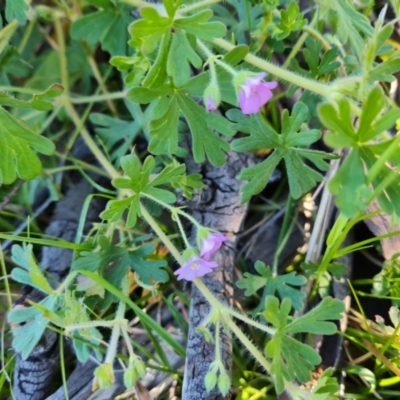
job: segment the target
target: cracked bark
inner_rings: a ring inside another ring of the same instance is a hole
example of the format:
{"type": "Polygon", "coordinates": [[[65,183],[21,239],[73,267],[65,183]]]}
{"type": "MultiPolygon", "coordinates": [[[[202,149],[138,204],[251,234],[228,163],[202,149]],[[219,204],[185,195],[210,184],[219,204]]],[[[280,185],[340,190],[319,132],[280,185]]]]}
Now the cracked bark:
{"type": "MultiPolygon", "coordinates": [[[[224,166],[218,168],[207,164],[203,166],[202,174],[207,187],[200,192],[189,204],[194,217],[203,225],[218,230],[227,236],[229,240],[225,243],[213,259],[218,263],[219,267],[201,279],[217,299],[223,303],[231,305],[233,293],[233,273],[235,257],[236,235],[239,231],[247,211],[247,205],[240,205],[240,189],[244,185],[235,178],[243,168],[252,165],[252,157],[247,154],[230,153],[224,166]]],[[[208,302],[193,284],[191,292],[189,328],[182,399],[189,400],[210,399],[229,399],[232,395],[222,396],[217,389],[207,392],[204,383],[204,379],[210,364],[215,359],[214,345],[206,342],[203,335],[196,332],[196,329],[209,313],[210,309],[208,302]]],[[[232,345],[230,335],[221,330],[221,356],[226,369],[230,374],[232,361],[232,345]]],[[[189,172],[195,168],[188,165],[189,172]]],[[[214,334],[212,328],[210,333],[214,334]]]]}

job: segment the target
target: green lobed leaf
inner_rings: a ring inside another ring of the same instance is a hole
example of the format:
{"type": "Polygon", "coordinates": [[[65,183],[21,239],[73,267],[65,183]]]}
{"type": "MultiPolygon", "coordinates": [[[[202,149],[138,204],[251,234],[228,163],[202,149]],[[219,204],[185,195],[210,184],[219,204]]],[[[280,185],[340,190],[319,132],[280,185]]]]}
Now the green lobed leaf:
{"type": "Polygon", "coordinates": [[[5,15],[7,22],[10,23],[14,20],[17,20],[19,25],[25,25],[27,20],[26,13],[27,12],[29,8],[25,0],[6,0],[6,4],[5,15]]]}
{"type": "Polygon", "coordinates": [[[71,27],[71,37],[76,40],[86,39],[90,45],[94,45],[100,41],[103,50],[108,52],[112,55],[126,55],[127,51],[128,33],[127,29],[132,20],[130,13],[130,6],[126,4],[119,4],[115,7],[114,2],[110,1],[95,4],[101,10],[85,15],[74,21],[71,27]]]}
{"type": "MultiPolygon", "coordinates": [[[[137,217],[141,215],[140,208],[140,195],[158,199],[167,203],[173,203],[177,200],[175,194],[168,190],[158,187],[164,185],[178,185],[182,185],[182,181],[185,177],[186,167],[174,161],[174,162],[166,166],[157,174],[151,175],[156,166],[155,160],[153,156],[148,156],[145,160],[142,167],[139,158],[135,155],[127,155],[121,158],[121,165],[126,176],[114,179],[112,183],[116,188],[133,190],[134,194],[128,198],[109,201],[106,210],[102,212],[101,218],[115,222],[121,218],[124,212],[128,209],[127,226],[132,228],[136,223],[137,217]]],[[[201,185],[196,178],[194,179],[192,189],[201,185]]],[[[185,179],[185,185],[188,186],[191,182],[185,179]]]]}
{"type": "Polygon", "coordinates": [[[372,37],[374,32],[374,31],[367,17],[355,9],[354,4],[344,0],[319,0],[319,3],[323,3],[325,7],[331,10],[336,14],[337,20],[337,34],[343,44],[350,43],[352,49],[359,60],[362,60],[364,47],[364,39],[361,33],[367,37],[372,37]]]}
{"type": "MultiPolygon", "coordinates": [[[[99,243],[101,247],[100,251],[84,251],[80,253],[80,257],[74,261],[72,267],[76,270],[85,270],[99,273],[103,276],[116,287],[121,288],[122,279],[127,279],[127,272],[130,269],[136,273],[141,281],[146,285],[151,286],[161,282],[166,282],[168,279],[168,273],[163,269],[167,264],[165,260],[151,259],[156,247],[152,244],[145,244],[134,250],[130,250],[124,247],[114,246],[104,237],[101,237],[99,243]]],[[[116,299],[109,293],[101,304],[103,309],[116,299]]]]}
{"type": "Polygon", "coordinates": [[[273,31],[273,36],[278,40],[282,40],[287,37],[293,32],[297,31],[304,27],[307,23],[307,20],[304,19],[304,16],[296,2],[292,0],[289,4],[287,8],[280,11],[280,21],[274,26],[273,31]]]}
{"type": "Polygon", "coordinates": [[[156,9],[151,7],[152,8],[143,8],[140,12],[143,18],[143,19],[133,22],[129,28],[129,32],[132,38],[132,44],[136,46],[139,45],[141,50],[145,53],[150,53],[157,48],[159,42],[163,36],[170,32],[172,25],[172,19],[169,17],[160,16],[156,9]]]}
{"type": "Polygon", "coordinates": [[[242,202],[248,201],[252,196],[261,192],[268,182],[273,171],[281,160],[285,161],[289,183],[290,192],[293,198],[297,199],[303,194],[314,187],[316,183],[322,179],[322,175],[305,164],[303,158],[307,158],[320,168],[327,170],[328,166],[325,160],[336,157],[326,153],[309,150],[305,153],[302,147],[312,144],[320,138],[320,132],[314,129],[305,131],[300,130],[303,123],[307,117],[307,108],[302,102],[297,102],[290,117],[286,109],[282,116],[282,131],[280,135],[270,126],[265,122],[259,114],[249,117],[244,115],[237,110],[230,110],[227,114],[228,118],[237,123],[236,129],[251,136],[234,140],[232,144],[233,149],[237,151],[245,151],[261,149],[274,149],[271,155],[259,165],[244,169],[238,179],[249,181],[243,189],[242,202]]]}
{"type": "Polygon", "coordinates": [[[329,320],[340,319],[344,308],[343,303],[338,300],[330,298],[326,298],[316,307],[306,314],[290,322],[289,315],[291,307],[291,302],[289,298],[284,299],[279,306],[279,299],[267,295],[264,315],[267,321],[271,322],[277,330],[273,337],[268,343],[265,350],[268,357],[271,358],[271,374],[274,376],[277,393],[282,393],[285,388],[285,380],[292,382],[295,378],[304,383],[310,380],[311,372],[321,361],[319,354],[311,347],[294,339],[291,334],[302,332],[306,333],[333,334],[336,330],[336,325],[329,320]]]}
{"type": "Polygon", "coordinates": [[[39,175],[42,168],[40,160],[34,151],[49,155],[53,153],[55,149],[54,144],[46,138],[39,135],[23,120],[19,119],[0,107],[0,119],[2,123],[0,130],[0,184],[9,184],[15,181],[17,175],[21,178],[27,180],[33,179],[39,175]]]}
{"type": "Polygon", "coordinates": [[[185,89],[191,85],[185,85],[182,89],[170,87],[163,89],[136,88],[131,90],[130,97],[131,101],[144,102],[154,100],[152,112],[152,120],[150,124],[150,137],[149,150],[155,155],[165,154],[173,155],[178,154],[183,150],[179,147],[178,125],[181,112],[189,127],[192,137],[192,150],[195,161],[199,163],[205,160],[206,157],[213,165],[222,165],[225,160],[225,154],[230,148],[229,144],[216,134],[215,131],[227,136],[232,136],[235,132],[234,125],[221,116],[211,114],[189,97],[185,89]]]}
{"type": "Polygon", "coordinates": [[[303,286],[307,281],[306,277],[297,275],[296,272],[276,276],[272,274],[270,267],[266,267],[263,262],[257,261],[255,264],[255,268],[259,275],[259,276],[246,272],[244,274],[244,278],[238,280],[236,286],[242,289],[245,289],[245,295],[250,296],[256,293],[259,289],[264,288],[264,292],[262,297],[260,306],[264,307],[265,300],[266,296],[273,295],[277,292],[282,300],[285,298],[289,298],[296,310],[300,310],[303,306],[302,300],[306,295],[300,290],[294,288],[291,286],[303,286]]]}
{"type": "Polygon", "coordinates": [[[196,68],[200,68],[202,64],[202,60],[193,48],[188,39],[187,34],[178,28],[173,35],[172,42],[169,51],[167,63],[167,73],[172,79],[175,86],[181,86],[188,82],[190,78],[190,64],[196,68]]]}
{"type": "Polygon", "coordinates": [[[49,111],[53,108],[53,104],[49,101],[60,95],[64,89],[60,84],[54,84],[48,89],[44,92],[40,94],[34,95],[30,101],[25,101],[17,99],[2,91],[0,91],[0,106],[16,107],[27,108],[42,111],[49,111]]]}
{"type": "MultiPolygon", "coordinates": [[[[344,99],[338,101],[338,108],[328,104],[322,105],[319,110],[319,115],[323,124],[334,132],[325,134],[325,140],[330,146],[338,148],[350,147],[349,153],[336,174],[329,183],[329,187],[333,194],[337,194],[336,203],[346,217],[350,218],[366,208],[365,201],[371,198],[372,194],[371,183],[374,189],[390,174],[394,173],[388,164],[383,165],[373,181],[368,183],[365,171],[371,169],[378,158],[383,155],[392,142],[392,138],[383,142],[379,136],[394,125],[400,116],[400,109],[394,108],[386,111],[386,100],[380,88],[375,86],[370,92],[362,108],[357,130],[353,126],[350,103],[344,99]],[[374,142],[378,137],[379,141],[374,142]]],[[[379,204],[389,214],[394,212],[400,216],[400,208],[395,200],[400,192],[399,187],[400,175],[378,195],[379,204]]],[[[394,151],[387,160],[396,166],[400,165],[400,159],[394,151]]]]}
{"type": "Polygon", "coordinates": [[[224,153],[230,151],[230,145],[220,137],[213,133],[207,122],[207,114],[204,108],[199,105],[187,95],[180,95],[178,98],[178,103],[183,114],[189,126],[192,137],[192,150],[195,162],[200,163],[204,161],[206,157],[214,165],[218,166],[224,164],[226,156],[224,153]]]}
{"type": "Polygon", "coordinates": [[[213,15],[213,11],[208,9],[209,10],[204,10],[190,16],[182,18],[175,19],[174,23],[174,27],[182,29],[198,38],[210,41],[216,38],[220,38],[224,37],[226,33],[226,29],[225,25],[217,21],[207,22],[213,15]]]}
{"type": "Polygon", "coordinates": [[[143,87],[156,88],[160,87],[164,84],[167,77],[167,61],[169,58],[169,52],[171,40],[171,35],[168,31],[162,38],[161,42],[156,59],[150,69],[148,73],[143,81],[143,87]]]}
{"type": "MultiPolygon", "coordinates": [[[[115,118],[109,116],[101,113],[92,113],[89,118],[92,123],[96,125],[95,131],[110,153],[111,160],[115,161],[127,153],[132,146],[133,142],[142,129],[138,122],[133,120],[129,121],[115,118]]],[[[130,105],[134,107],[138,105],[130,105]]]]}
{"type": "MultiPolygon", "coordinates": [[[[27,359],[31,353],[38,344],[46,328],[48,321],[44,317],[41,311],[32,307],[27,308],[22,308],[11,310],[8,314],[8,320],[11,322],[20,324],[24,322],[24,324],[13,329],[13,340],[12,345],[15,351],[21,354],[22,359],[27,359]]],[[[55,311],[58,306],[58,297],[55,295],[50,295],[40,302],[39,304],[51,311],[55,311]]]]}
{"type": "Polygon", "coordinates": [[[23,268],[23,270],[19,268],[14,268],[11,275],[13,279],[36,288],[42,292],[49,294],[55,293],[36,262],[33,255],[33,247],[30,243],[28,245],[24,243],[23,246],[17,245],[13,245],[12,250],[12,260],[17,264],[23,268]]]}
{"type": "Polygon", "coordinates": [[[241,62],[246,56],[249,52],[249,47],[246,45],[240,44],[242,45],[238,45],[233,49],[224,55],[224,61],[229,64],[233,66],[235,66],[241,62]]]}
{"type": "Polygon", "coordinates": [[[328,368],[323,372],[318,381],[316,385],[312,388],[311,393],[310,400],[336,400],[338,397],[337,393],[339,390],[339,386],[336,378],[332,377],[333,373],[333,368],[328,368]]]}

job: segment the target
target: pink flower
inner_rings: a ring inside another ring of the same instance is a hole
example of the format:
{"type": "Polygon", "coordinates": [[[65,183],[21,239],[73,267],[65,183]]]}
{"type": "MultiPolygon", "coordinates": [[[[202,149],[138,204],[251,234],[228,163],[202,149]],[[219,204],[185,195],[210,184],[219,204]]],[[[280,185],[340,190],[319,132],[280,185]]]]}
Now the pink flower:
{"type": "Polygon", "coordinates": [[[221,98],[220,91],[218,84],[216,83],[211,82],[205,90],[203,96],[203,100],[206,107],[208,111],[215,111],[221,102],[221,98]]]}
{"type": "Polygon", "coordinates": [[[210,95],[207,99],[206,107],[208,111],[215,111],[217,108],[216,104],[213,103],[213,100],[211,96],[210,95]]]}
{"type": "Polygon", "coordinates": [[[208,261],[214,253],[218,251],[222,245],[222,243],[226,241],[227,237],[219,233],[209,232],[208,236],[204,239],[202,239],[200,247],[200,254],[204,259],[208,261]]]}
{"type": "Polygon", "coordinates": [[[194,278],[201,277],[211,272],[213,268],[215,268],[219,265],[215,262],[212,262],[205,260],[199,256],[193,255],[187,262],[182,265],[183,266],[173,273],[178,276],[178,280],[184,279],[188,281],[193,281],[194,278]]]}
{"type": "Polygon", "coordinates": [[[275,89],[277,86],[277,82],[265,82],[261,81],[268,75],[264,72],[254,76],[247,76],[245,84],[241,85],[239,91],[239,100],[241,109],[244,114],[253,114],[258,112],[262,106],[266,104],[273,96],[271,89],[275,89]]]}

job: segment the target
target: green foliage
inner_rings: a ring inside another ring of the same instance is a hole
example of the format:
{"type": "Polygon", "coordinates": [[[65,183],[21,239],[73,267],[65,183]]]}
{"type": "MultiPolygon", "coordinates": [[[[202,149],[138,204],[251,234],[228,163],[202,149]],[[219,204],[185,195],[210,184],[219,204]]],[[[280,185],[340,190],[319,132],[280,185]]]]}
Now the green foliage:
{"type": "Polygon", "coordinates": [[[54,144],[48,139],[37,134],[27,123],[11,114],[2,108],[0,108],[0,118],[2,122],[0,141],[0,151],[2,155],[0,158],[0,184],[9,184],[13,183],[18,175],[21,179],[29,180],[33,179],[40,174],[42,167],[40,160],[34,151],[49,155],[53,153],[55,149],[54,144]]]}
{"type": "Polygon", "coordinates": [[[364,75],[369,84],[373,85],[375,81],[390,82],[395,80],[394,74],[400,70],[400,52],[397,50],[393,50],[393,47],[388,43],[393,32],[393,26],[389,25],[382,27],[380,23],[377,23],[375,29],[375,36],[367,42],[365,50],[364,71],[364,75]],[[377,58],[379,58],[381,62],[376,62],[377,58]]]}
{"type": "Polygon", "coordinates": [[[224,57],[224,61],[233,66],[235,66],[241,62],[249,52],[249,50],[248,46],[244,45],[238,45],[232,50],[227,53],[224,57]]]}
{"type": "Polygon", "coordinates": [[[291,309],[291,302],[289,298],[285,298],[279,306],[279,300],[271,296],[267,296],[264,315],[265,319],[273,325],[277,330],[273,337],[268,343],[265,350],[268,357],[272,359],[271,366],[271,372],[275,378],[276,389],[278,393],[283,393],[285,386],[284,381],[292,381],[296,378],[301,382],[305,383],[310,379],[313,368],[321,362],[321,358],[317,352],[311,347],[298,341],[291,336],[296,333],[308,333],[328,335],[332,334],[336,332],[336,325],[332,322],[327,321],[341,319],[341,314],[344,310],[344,306],[341,301],[330,298],[326,298],[316,307],[306,314],[290,322],[289,314],[291,309]]]}
{"type": "MultiPolygon", "coordinates": [[[[23,324],[13,329],[13,340],[12,345],[15,350],[20,353],[22,358],[26,359],[38,344],[48,324],[48,320],[43,315],[42,311],[34,307],[30,307],[16,308],[8,313],[8,321],[15,324],[23,324]]],[[[58,297],[55,295],[50,295],[38,304],[51,311],[56,311],[58,304],[58,297]]]]}
{"type": "Polygon", "coordinates": [[[25,25],[27,20],[26,16],[26,12],[29,8],[27,4],[26,5],[26,0],[6,0],[6,6],[5,15],[7,22],[11,23],[13,20],[17,20],[19,25],[25,25]]]}
{"type": "Polygon", "coordinates": [[[367,37],[373,37],[373,29],[367,17],[356,10],[353,2],[349,2],[345,0],[317,0],[322,9],[332,14],[337,24],[336,32],[342,44],[350,43],[351,47],[360,62],[363,58],[364,40],[361,33],[367,37]]]}
{"type": "Polygon", "coordinates": [[[302,75],[311,77],[317,79],[329,74],[331,74],[341,65],[337,58],[339,54],[339,50],[337,47],[333,47],[325,52],[321,58],[322,46],[322,42],[311,37],[308,37],[305,42],[306,46],[303,52],[304,60],[306,61],[308,68],[306,69],[301,68],[297,60],[293,57],[290,61],[291,68],[296,71],[301,72],[302,75]]]}
{"type": "Polygon", "coordinates": [[[182,29],[198,38],[206,40],[211,40],[225,36],[226,32],[226,28],[221,22],[215,21],[207,22],[212,18],[213,14],[212,10],[202,10],[202,11],[184,18],[179,18],[174,21],[174,27],[182,29]]]}
{"type": "Polygon", "coordinates": [[[122,279],[127,279],[127,273],[128,269],[132,269],[138,276],[141,282],[149,286],[159,282],[166,282],[168,279],[168,273],[163,269],[166,265],[166,260],[152,260],[148,258],[154,253],[155,248],[153,244],[144,245],[134,250],[130,250],[125,247],[118,247],[111,244],[104,236],[100,236],[99,241],[100,247],[100,251],[83,251],[78,259],[74,261],[73,268],[79,270],[97,271],[105,276],[109,282],[113,283],[116,287],[120,287],[122,279]],[[105,268],[114,262],[112,270],[107,271],[105,268]]]}
{"type": "Polygon", "coordinates": [[[129,121],[115,118],[99,113],[92,113],[90,116],[90,121],[96,125],[95,132],[100,138],[105,147],[110,150],[110,156],[112,161],[117,161],[128,152],[137,136],[142,130],[142,123],[144,124],[148,117],[142,113],[138,105],[127,103],[127,107],[133,119],[129,121]]]}
{"type": "MultiPolygon", "coordinates": [[[[0,118],[2,122],[0,138],[0,152],[2,156],[0,158],[0,185],[13,183],[18,175],[21,179],[30,180],[35,178],[40,174],[42,167],[41,162],[35,151],[44,154],[49,155],[53,153],[55,149],[54,144],[48,139],[37,134],[29,124],[0,107],[0,118]]],[[[49,111],[53,107],[50,101],[62,93],[63,89],[61,85],[55,84],[41,94],[36,95],[29,101],[25,101],[17,99],[9,95],[5,92],[0,92],[0,106],[16,107],[32,109],[42,111],[49,111]]]]}
{"type": "Polygon", "coordinates": [[[248,201],[252,196],[261,192],[268,182],[274,169],[278,166],[282,158],[285,162],[291,196],[296,199],[314,187],[316,183],[322,180],[322,175],[305,164],[304,159],[309,160],[320,169],[327,170],[328,164],[324,161],[335,157],[323,152],[306,149],[307,146],[315,142],[321,137],[321,133],[316,129],[306,130],[300,130],[307,117],[307,108],[302,102],[297,102],[292,111],[291,117],[286,109],[282,116],[282,131],[279,135],[272,127],[265,122],[259,114],[249,117],[244,115],[238,110],[230,110],[227,114],[228,118],[237,123],[236,130],[249,134],[250,136],[234,140],[232,144],[233,149],[237,151],[246,151],[262,149],[274,149],[274,151],[267,159],[256,166],[244,169],[238,179],[249,181],[243,189],[242,203],[248,201]]]}
{"type": "MultiPolygon", "coordinates": [[[[382,165],[379,172],[372,182],[368,182],[365,172],[365,166],[370,170],[375,163],[392,144],[394,139],[374,141],[381,138],[381,134],[392,127],[400,116],[400,110],[396,108],[383,113],[386,109],[385,105],[386,101],[380,88],[376,87],[370,93],[362,108],[358,129],[354,129],[351,114],[351,106],[348,100],[344,99],[339,101],[337,107],[330,104],[323,104],[319,110],[319,116],[323,124],[333,132],[325,135],[325,140],[327,144],[335,148],[349,147],[351,151],[333,178],[329,181],[329,188],[336,197],[336,204],[345,216],[352,217],[366,208],[366,201],[370,200],[373,193],[369,185],[375,188],[392,172],[392,168],[386,164],[382,165]]],[[[396,172],[395,180],[376,196],[380,205],[386,213],[400,215],[400,204],[395,200],[400,194],[399,187],[400,177],[396,172]]],[[[393,151],[387,160],[393,165],[400,166],[399,152],[393,151]]]]}
{"type": "Polygon", "coordinates": [[[272,32],[274,37],[278,40],[282,40],[288,37],[291,33],[299,30],[303,28],[307,23],[307,21],[304,17],[300,10],[299,6],[296,1],[292,0],[289,4],[287,8],[280,10],[279,20],[272,26],[272,32]]]}
{"type": "MultiPolygon", "coordinates": [[[[202,64],[202,60],[193,48],[194,46],[191,44],[187,35],[184,31],[177,29],[174,34],[171,43],[166,64],[167,68],[167,74],[171,77],[174,84],[179,87],[187,83],[190,78],[190,64],[196,68],[200,68],[202,64]],[[179,65],[177,62],[179,60],[179,65]]],[[[195,43],[195,37],[190,41],[195,43]]]]}
{"type": "Polygon", "coordinates": [[[230,145],[212,131],[215,130],[227,136],[232,136],[234,133],[232,126],[226,119],[218,115],[209,113],[192,99],[188,96],[187,91],[193,89],[193,84],[197,84],[194,77],[185,86],[180,89],[166,85],[158,89],[142,88],[135,88],[130,91],[129,95],[129,99],[134,102],[141,103],[146,103],[154,101],[152,112],[153,119],[150,124],[150,138],[149,150],[154,154],[179,154],[181,150],[179,146],[178,123],[181,112],[186,121],[192,136],[192,148],[194,159],[197,163],[203,162],[207,158],[213,165],[222,165],[225,160],[225,152],[230,150],[230,145]]]}
{"type": "Polygon", "coordinates": [[[337,393],[339,390],[339,386],[335,377],[332,377],[333,373],[333,369],[328,367],[322,374],[318,381],[317,385],[314,386],[311,391],[311,396],[306,398],[310,400],[335,400],[338,398],[337,393]]]}
{"type": "Polygon", "coordinates": [[[300,290],[294,288],[291,286],[303,286],[307,281],[306,277],[296,275],[296,272],[292,272],[282,275],[274,275],[269,267],[266,267],[264,263],[257,261],[255,264],[255,268],[259,275],[255,275],[248,272],[244,272],[244,278],[237,280],[236,286],[242,289],[246,289],[245,294],[247,296],[254,295],[259,289],[263,288],[264,290],[260,305],[256,310],[260,310],[264,309],[265,300],[266,296],[274,296],[277,291],[281,299],[289,298],[293,306],[296,310],[300,310],[303,306],[302,300],[306,295],[300,290]]]}
{"type": "MultiPolygon", "coordinates": [[[[229,28],[226,37],[234,37],[237,41],[237,43],[243,44],[248,43],[248,32],[253,28],[258,26],[261,22],[263,18],[263,10],[258,4],[254,4],[251,8],[246,0],[230,0],[229,3],[230,7],[229,9],[219,4],[215,4],[213,7],[217,19],[229,28]]],[[[266,5],[263,2],[263,7],[266,5]]]]}
{"type": "Polygon", "coordinates": [[[174,162],[166,166],[162,171],[155,175],[151,175],[156,166],[155,158],[149,155],[145,160],[142,167],[138,156],[128,155],[121,158],[121,165],[127,177],[117,178],[113,180],[113,184],[116,188],[123,189],[130,189],[133,193],[130,197],[120,200],[111,200],[108,204],[107,210],[100,215],[103,219],[115,222],[121,218],[125,209],[129,209],[127,220],[127,227],[133,227],[136,223],[137,217],[141,215],[140,206],[140,195],[154,199],[158,199],[166,203],[171,204],[175,202],[176,198],[175,194],[158,186],[168,184],[184,188],[184,192],[188,194],[192,193],[192,189],[201,186],[200,175],[193,175],[188,177],[184,174],[186,169],[185,165],[174,162]]]}
{"type": "Polygon", "coordinates": [[[33,96],[31,100],[27,101],[21,100],[11,96],[7,92],[0,91],[0,106],[16,107],[32,109],[42,111],[49,111],[53,109],[53,105],[51,100],[63,93],[64,88],[59,84],[54,84],[44,92],[33,96]]]}
{"type": "Polygon", "coordinates": [[[22,268],[15,268],[12,270],[11,277],[16,281],[33,287],[47,294],[53,294],[53,290],[34,259],[33,252],[33,246],[30,244],[27,245],[24,243],[22,248],[19,244],[12,247],[12,260],[22,268]]]}
{"type": "Polygon", "coordinates": [[[372,293],[376,295],[383,296],[388,296],[392,297],[392,304],[397,307],[400,306],[400,265],[398,260],[394,259],[385,263],[382,271],[373,278],[373,286],[372,293]]]}
{"type": "Polygon", "coordinates": [[[94,45],[100,42],[103,50],[108,52],[112,55],[127,55],[128,30],[128,26],[133,20],[130,14],[131,6],[119,2],[115,6],[115,2],[111,0],[106,1],[92,1],[93,4],[100,9],[96,12],[85,15],[73,22],[71,29],[71,35],[73,39],[78,40],[86,39],[89,45],[94,45]]]}

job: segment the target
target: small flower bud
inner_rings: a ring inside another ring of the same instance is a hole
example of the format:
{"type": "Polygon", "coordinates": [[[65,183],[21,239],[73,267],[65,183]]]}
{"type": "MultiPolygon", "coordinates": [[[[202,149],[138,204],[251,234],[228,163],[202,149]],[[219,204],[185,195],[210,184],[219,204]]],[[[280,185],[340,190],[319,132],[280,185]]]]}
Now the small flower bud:
{"type": "Polygon", "coordinates": [[[133,388],[136,383],[138,376],[135,368],[131,367],[129,367],[125,370],[124,375],[124,384],[127,389],[129,389],[133,388]]]}
{"type": "Polygon", "coordinates": [[[143,379],[146,374],[146,367],[144,362],[140,359],[138,359],[137,363],[135,365],[136,371],[139,377],[143,379]]]}
{"type": "Polygon", "coordinates": [[[208,372],[205,377],[205,386],[207,391],[210,391],[216,386],[217,382],[217,376],[216,372],[211,370],[211,371],[208,372]]]}
{"type": "Polygon", "coordinates": [[[114,374],[113,367],[111,363],[107,362],[102,364],[95,369],[94,374],[94,375],[97,380],[100,389],[105,389],[109,387],[114,383],[115,379],[114,374]]]}
{"type": "Polygon", "coordinates": [[[221,101],[221,96],[219,86],[215,83],[210,83],[206,89],[203,96],[203,100],[207,110],[211,111],[215,111],[219,105],[221,101]]]}
{"type": "Polygon", "coordinates": [[[225,396],[229,391],[231,386],[230,378],[228,374],[225,370],[221,371],[220,369],[220,375],[218,379],[218,387],[221,393],[221,394],[225,396]]]}

